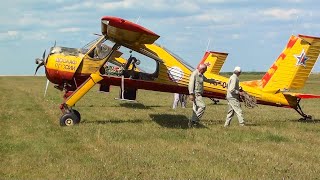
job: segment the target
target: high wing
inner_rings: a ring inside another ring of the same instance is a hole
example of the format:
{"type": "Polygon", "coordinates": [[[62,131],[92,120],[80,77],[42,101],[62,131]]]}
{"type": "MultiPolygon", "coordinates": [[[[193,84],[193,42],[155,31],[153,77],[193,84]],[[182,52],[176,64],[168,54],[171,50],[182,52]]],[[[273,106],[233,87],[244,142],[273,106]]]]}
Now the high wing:
{"type": "Polygon", "coordinates": [[[149,30],[139,25],[124,19],[116,17],[109,16],[106,16],[102,17],[101,22],[102,34],[106,35],[111,38],[116,42],[122,44],[132,45],[137,44],[151,44],[155,42],[160,36],[149,30]]]}

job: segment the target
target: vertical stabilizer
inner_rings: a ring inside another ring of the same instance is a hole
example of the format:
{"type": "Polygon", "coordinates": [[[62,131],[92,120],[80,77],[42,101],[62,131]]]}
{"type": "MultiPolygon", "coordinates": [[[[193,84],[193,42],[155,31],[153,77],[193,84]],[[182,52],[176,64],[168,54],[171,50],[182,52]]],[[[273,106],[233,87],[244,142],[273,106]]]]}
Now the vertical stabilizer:
{"type": "Polygon", "coordinates": [[[203,59],[200,62],[198,66],[201,64],[206,64],[207,66],[207,73],[219,74],[220,71],[228,55],[228,53],[218,52],[211,51],[207,51],[204,55],[203,59]]]}
{"type": "Polygon", "coordinates": [[[281,91],[289,89],[298,89],[303,87],[314,65],[318,58],[320,51],[320,38],[318,37],[304,36],[306,35],[293,36],[293,34],[290,38],[288,43],[282,52],[274,63],[268,71],[263,77],[259,84],[261,88],[262,87],[264,91],[281,91]]]}

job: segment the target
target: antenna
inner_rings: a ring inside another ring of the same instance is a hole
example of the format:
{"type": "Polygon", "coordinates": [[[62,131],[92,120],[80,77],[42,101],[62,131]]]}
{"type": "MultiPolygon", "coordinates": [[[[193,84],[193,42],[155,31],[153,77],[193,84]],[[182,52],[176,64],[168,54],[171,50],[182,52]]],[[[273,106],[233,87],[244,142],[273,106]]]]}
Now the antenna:
{"type": "Polygon", "coordinates": [[[209,37],[206,49],[206,53],[208,51],[211,39],[209,37]]]}
{"type": "Polygon", "coordinates": [[[292,36],[294,34],[295,28],[298,23],[298,20],[299,16],[297,14],[296,19],[295,23],[294,21],[292,32],[292,36]]]}

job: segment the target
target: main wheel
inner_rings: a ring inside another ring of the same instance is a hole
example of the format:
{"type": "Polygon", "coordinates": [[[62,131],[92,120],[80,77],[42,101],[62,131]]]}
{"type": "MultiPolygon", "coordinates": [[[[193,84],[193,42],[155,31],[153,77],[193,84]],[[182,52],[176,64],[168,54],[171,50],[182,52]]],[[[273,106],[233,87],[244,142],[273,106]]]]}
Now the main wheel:
{"type": "Polygon", "coordinates": [[[62,115],[60,119],[60,125],[63,126],[72,126],[79,123],[80,121],[76,114],[74,113],[67,113],[63,115],[62,115]]]}

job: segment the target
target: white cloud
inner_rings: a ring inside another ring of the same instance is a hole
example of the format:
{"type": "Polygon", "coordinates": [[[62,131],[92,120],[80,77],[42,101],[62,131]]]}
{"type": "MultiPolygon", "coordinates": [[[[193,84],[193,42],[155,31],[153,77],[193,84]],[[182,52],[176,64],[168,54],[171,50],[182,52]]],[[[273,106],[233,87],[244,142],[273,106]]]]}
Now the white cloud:
{"type": "Polygon", "coordinates": [[[201,10],[201,9],[198,4],[192,1],[183,1],[176,3],[172,3],[167,1],[161,0],[151,2],[146,0],[124,0],[122,1],[110,2],[100,3],[96,3],[96,7],[99,9],[109,11],[107,10],[112,11],[125,9],[129,9],[138,10],[143,12],[147,11],[160,12],[187,12],[185,13],[191,12],[195,12],[201,10]]]}
{"type": "Polygon", "coordinates": [[[70,28],[64,28],[58,29],[58,32],[79,32],[80,30],[80,28],[72,27],[68,27],[70,28]]]}
{"type": "Polygon", "coordinates": [[[18,25],[25,26],[27,25],[38,24],[41,22],[39,18],[40,17],[37,17],[31,13],[26,13],[21,15],[23,16],[19,18],[18,21],[18,25]]]}
{"type": "Polygon", "coordinates": [[[49,38],[49,36],[47,32],[44,32],[34,31],[32,32],[27,32],[23,35],[22,39],[23,37],[23,40],[45,40],[49,38]]]}
{"type": "Polygon", "coordinates": [[[14,30],[10,30],[6,32],[0,32],[0,41],[4,41],[17,39],[18,38],[20,33],[19,32],[19,31],[14,30]]]}
{"type": "Polygon", "coordinates": [[[179,3],[174,6],[173,5],[173,9],[175,9],[177,11],[195,12],[201,10],[201,9],[198,4],[195,3],[191,1],[184,1],[183,3],[179,3]]]}
{"type": "Polygon", "coordinates": [[[64,6],[62,9],[62,10],[73,11],[79,10],[87,8],[87,9],[90,8],[96,7],[98,4],[99,3],[95,4],[94,2],[86,1],[85,2],[73,4],[74,5],[64,6]]]}
{"type": "Polygon", "coordinates": [[[294,3],[300,3],[305,1],[303,0],[284,0],[285,2],[294,3]]]}
{"type": "Polygon", "coordinates": [[[9,31],[7,32],[8,36],[15,37],[17,36],[19,32],[17,31],[9,31]]]}
{"type": "MultiPolygon", "coordinates": [[[[121,7],[123,3],[124,2],[113,2],[111,3],[104,3],[99,6],[100,9],[107,10],[115,10],[121,7]]],[[[124,5],[123,8],[125,8],[124,5]]]]}
{"type": "Polygon", "coordinates": [[[281,20],[287,20],[296,19],[297,17],[301,12],[300,10],[296,9],[286,9],[276,8],[273,8],[269,9],[262,11],[262,14],[266,16],[281,20]]]}
{"type": "Polygon", "coordinates": [[[240,39],[240,34],[232,34],[231,37],[231,39],[240,39]]]}

